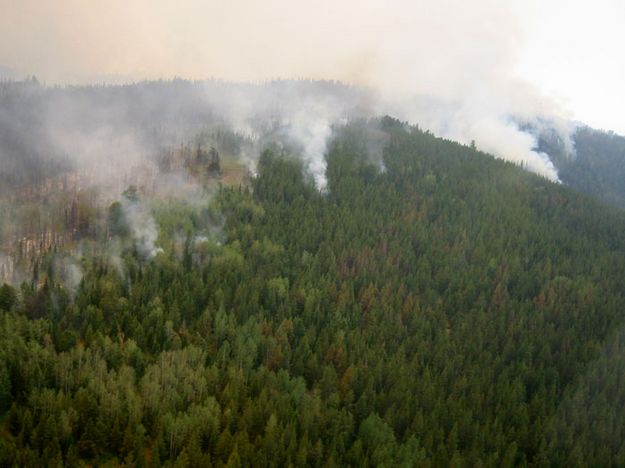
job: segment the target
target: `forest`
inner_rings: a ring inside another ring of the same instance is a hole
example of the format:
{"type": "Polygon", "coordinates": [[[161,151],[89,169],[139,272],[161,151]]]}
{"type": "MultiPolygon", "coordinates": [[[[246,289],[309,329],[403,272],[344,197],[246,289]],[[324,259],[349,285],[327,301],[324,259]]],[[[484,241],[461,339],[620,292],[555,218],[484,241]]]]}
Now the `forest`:
{"type": "Polygon", "coordinates": [[[561,139],[552,131],[545,131],[540,134],[538,140],[538,146],[540,150],[546,152],[557,167],[561,181],[582,192],[608,203],[625,209],[625,138],[613,132],[607,132],[594,129],[582,125],[577,128],[572,136],[572,142],[574,146],[574,154],[568,155],[561,139]]]}
{"type": "Polygon", "coordinates": [[[106,228],[98,229],[78,260],[84,276],[71,288],[53,266],[64,251],[52,247],[37,257],[32,278],[0,288],[0,466],[608,466],[625,464],[625,321],[625,289],[625,216],[622,212],[472,148],[442,139],[389,117],[349,123],[336,132],[326,154],[328,187],[320,192],[303,170],[302,162],[283,149],[264,150],[255,177],[219,186],[203,202],[164,198],[154,201],[132,187],[102,215],[106,228]],[[132,224],[123,205],[143,201],[152,212],[159,235],[150,253],[131,240],[132,224]],[[382,152],[370,150],[384,140],[382,152]]]}

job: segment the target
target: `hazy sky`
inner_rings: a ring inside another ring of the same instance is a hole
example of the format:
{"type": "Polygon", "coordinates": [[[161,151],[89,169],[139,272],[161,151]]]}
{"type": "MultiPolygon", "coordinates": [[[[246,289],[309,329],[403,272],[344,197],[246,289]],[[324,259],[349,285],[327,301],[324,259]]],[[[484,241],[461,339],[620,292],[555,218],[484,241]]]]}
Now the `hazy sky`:
{"type": "Polygon", "coordinates": [[[12,68],[19,76],[34,74],[48,83],[128,80],[179,76],[191,78],[215,77],[240,80],[305,77],[338,79],[369,85],[393,95],[418,94],[451,100],[468,99],[475,104],[493,105],[493,96],[518,108],[560,105],[572,116],[591,125],[625,134],[625,55],[625,3],[621,0],[474,0],[470,1],[436,0],[395,1],[361,0],[264,0],[260,1],[238,0],[0,0],[0,66],[12,68]],[[541,95],[550,96],[544,103],[541,95]]]}

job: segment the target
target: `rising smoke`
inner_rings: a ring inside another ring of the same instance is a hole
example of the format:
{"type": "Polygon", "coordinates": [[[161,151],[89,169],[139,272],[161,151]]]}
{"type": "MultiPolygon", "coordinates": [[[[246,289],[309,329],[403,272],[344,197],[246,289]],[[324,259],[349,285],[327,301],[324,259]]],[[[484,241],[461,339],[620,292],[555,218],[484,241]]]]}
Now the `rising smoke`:
{"type": "Polygon", "coordinates": [[[158,229],[153,216],[148,206],[139,199],[134,197],[124,197],[122,205],[126,221],[138,252],[141,258],[146,259],[150,259],[163,251],[160,247],[157,247],[156,243],[158,239],[158,229]]]}
{"type": "Polygon", "coordinates": [[[27,175],[44,180],[56,171],[73,170],[82,174],[80,181],[104,187],[115,197],[128,186],[133,170],[140,165],[155,167],[158,148],[173,147],[191,139],[197,132],[212,128],[224,128],[245,137],[246,141],[238,150],[238,155],[252,174],[263,145],[276,141],[290,148],[293,154],[302,158],[304,168],[320,191],[325,189],[326,147],[334,126],[358,118],[389,114],[419,125],[441,136],[468,144],[474,142],[480,149],[516,163],[551,180],[558,180],[557,171],[546,154],[538,152],[535,131],[543,126],[555,129],[572,154],[571,134],[574,129],[556,105],[519,84],[520,97],[512,99],[507,97],[514,89],[484,91],[478,96],[469,94],[463,99],[447,99],[390,92],[380,93],[373,89],[321,81],[275,81],[263,84],[231,83],[214,80],[195,82],[176,80],[169,82],[147,82],[124,86],[64,88],[46,88],[34,83],[6,84],[3,93],[10,98],[0,103],[0,176],[6,185],[27,175]]]}
{"type": "MultiPolygon", "coordinates": [[[[527,31],[523,18],[527,2],[420,0],[414,2],[367,0],[356,3],[321,0],[312,9],[281,0],[262,2],[233,1],[216,8],[191,0],[176,3],[140,0],[131,4],[118,0],[101,4],[68,2],[65,9],[27,0],[15,2],[0,20],[0,209],[35,194],[43,199],[61,187],[73,202],[66,216],[80,230],[79,202],[89,188],[97,187],[99,206],[109,206],[130,184],[159,197],[206,200],[206,189],[180,168],[160,173],[161,152],[193,141],[200,132],[229,130],[242,139],[234,153],[253,176],[263,147],[275,144],[300,161],[308,177],[321,192],[327,189],[325,153],[335,127],[354,120],[389,114],[445,137],[480,149],[520,165],[552,181],[559,181],[557,169],[547,155],[539,151],[536,136],[542,131],[556,132],[570,156],[575,152],[572,135],[576,128],[564,107],[520,79],[515,70],[527,31]],[[46,86],[34,79],[18,82],[1,81],[34,73],[58,86],[46,86]],[[186,76],[202,80],[159,80],[163,77],[186,76]],[[317,80],[274,80],[275,76],[312,78],[317,80]],[[112,87],[92,84],[110,80],[123,83],[112,87]],[[87,86],[63,86],[68,83],[81,83],[87,86]],[[208,75],[225,78],[204,80],[208,75]],[[76,37],[82,38],[76,50],[76,37]]],[[[122,206],[138,253],[147,261],[159,253],[157,225],[147,203],[125,199],[122,206]]],[[[14,258],[7,254],[10,242],[36,246],[30,253],[53,246],[35,240],[41,230],[53,232],[55,228],[38,222],[29,233],[3,230],[0,236],[0,279],[16,276],[14,258]]],[[[64,268],[70,289],[79,284],[79,263],[70,261],[64,268]]],[[[381,170],[383,136],[369,145],[381,170]]],[[[112,263],[121,264],[118,251],[112,263]]]]}
{"type": "MultiPolygon", "coordinates": [[[[314,7],[281,0],[257,3],[240,0],[218,5],[190,0],[175,3],[139,0],[130,6],[118,0],[102,5],[69,3],[62,9],[43,6],[33,0],[15,4],[0,22],[0,33],[14,39],[0,42],[0,60],[13,69],[39,74],[54,83],[112,81],[179,76],[202,78],[209,76],[256,82],[278,76],[338,80],[368,89],[356,104],[330,89],[315,89],[285,84],[264,86],[210,82],[191,93],[181,81],[167,88],[154,82],[137,88],[121,87],[115,91],[100,89],[97,99],[78,89],[67,103],[62,101],[63,91],[42,119],[51,124],[52,140],[66,154],[103,153],[94,142],[103,141],[108,149],[112,134],[121,147],[113,154],[106,149],[107,157],[123,164],[143,151],[144,143],[124,124],[151,121],[157,132],[222,119],[238,131],[261,139],[270,129],[299,144],[304,164],[320,189],[324,189],[324,145],[333,124],[358,106],[377,114],[389,114],[466,144],[474,141],[478,147],[556,181],[558,173],[546,155],[536,151],[536,140],[522,125],[539,119],[554,122],[564,142],[570,142],[569,116],[555,100],[546,98],[519,77],[518,67],[535,18],[540,14],[539,2],[515,0],[510,2],[441,0],[339,2],[320,0],[314,7]],[[86,112],[100,124],[76,134],[65,134],[73,119],[86,112]],[[98,101],[83,113],[82,101],[71,103],[76,96],[98,101]],[[75,37],[81,37],[81,52],[75,49],[75,37]],[[268,129],[266,117],[278,128],[268,129]],[[28,22],[28,29],[15,26],[28,22]]],[[[243,151],[253,173],[255,150],[243,151]]]]}

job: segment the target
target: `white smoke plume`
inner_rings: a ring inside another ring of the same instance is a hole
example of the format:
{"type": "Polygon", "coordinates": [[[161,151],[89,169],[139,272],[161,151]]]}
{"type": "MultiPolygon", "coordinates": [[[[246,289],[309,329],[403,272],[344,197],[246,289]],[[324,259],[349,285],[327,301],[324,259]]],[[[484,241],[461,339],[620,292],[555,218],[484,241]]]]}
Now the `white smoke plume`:
{"type": "Polygon", "coordinates": [[[475,143],[478,149],[490,153],[499,158],[513,162],[552,181],[559,181],[557,170],[547,154],[537,151],[537,133],[544,128],[549,128],[557,133],[565,146],[567,154],[574,157],[573,135],[576,127],[571,120],[567,118],[567,112],[557,103],[543,96],[527,85],[515,81],[507,84],[502,89],[497,87],[477,90],[467,90],[466,95],[453,98],[445,98],[433,96],[416,96],[409,99],[389,93],[380,101],[380,109],[427,129],[439,136],[466,144],[475,143]]]}
{"type": "MultiPolygon", "coordinates": [[[[110,195],[111,200],[133,182],[133,177],[150,172],[144,180],[155,181],[158,149],[190,142],[194,134],[209,129],[224,128],[235,132],[244,139],[237,156],[255,174],[257,159],[265,144],[277,141],[302,160],[304,168],[319,190],[325,190],[326,148],[333,126],[354,119],[388,114],[421,126],[441,136],[468,144],[474,141],[480,149],[523,166],[552,180],[558,180],[557,172],[547,155],[537,152],[535,135],[521,125],[549,125],[560,133],[561,139],[573,150],[570,135],[573,128],[560,108],[531,89],[516,82],[479,91],[468,89],[465,97],[412,96],[409,91],[391,87],[383,93],[370,88],[350,86],[335,82],[299,80],[261,83],[229,83],[216,80],[197,82],[176,80],[169,82],[145,82],[130,86],[67,88],[48,88],[29,83],[17,94],[21,98],[0,103],[0,178],[14,182],[15,175],[36,173],[38,161],[47,161],[40,179],[48,177],[49,167],[77,172],[75,186],[97,185],[110,195]]],[[[159,182],[163,193],[170,184],[163,178],[159,182]]],[[[193,181],[185,180],[176,187],[192,187],[193,181]]]]}
{"type": "Polygon", "coordinates": [[[325,174],[326,166],[325,156],[327,144],[332,132],[332,126],[353,117],[371,115],[373,97],[368,90],[331,82],[302,81],[276,81],[258,85],[251,84],[227,85],[210,81],[204,84],[204,103],[223,118],[225,123],[239,133],[249,137],[258,143],[252,148],[244,149],[242,158],[253,175],[256,170],[256,162],[263,144],[275,140],[294,149],[295,155],[301,158],[304,168],[319,190],[325,190],[327,183],[325,174]]]}
{"type": "MultiPolygon", "coordinates": [[[[312,2],[232,0],[228,2],[147,0],[95,2],[20,0],[0,14],[0,74],[15,76],[39,75],[41,81],[54,84],[127,83],[143,79],[156,80],[180,76],[195,79],[215,77],[238,82],[260,82],[280,77],[336,80],[376,89],[380,96],[378,109],[453,139],[477,145],[556,180],[557,175],[544,156],[535,151],[532,140],[515,122],[514,118],[559,117],[571,120],[558,103],[578,104],[574,111],[587,110],[602,127],[624,132],[618,102],[624,101],[625,62],[619,46],[625,41],[622,24],[625,11],[621,0],[597,0],[591,9],[583,0],[508,0],[417,0],[410,2],[398,0],[320,0],[312,2]],[[425,97],[437,106],[414,103],[425,97]],[[545,100],[544,92],[556,98],[545,100]]],[[[243,86],[237,92],[209,93],[216,115],[230,115],[232,125],[247,134],[256,135],[258,128],[246,118],[258,110],[256,104],[269,111],[275,104],[268,88],[264,99],[250,99],[243,86]]],[[[136,91],[152,98],[149,116],[168,123],[180,123],[181,111],[195,104],[189,94],[176,100],[177,105],[163,109],[162,102],[147,86],[136,91]]],[[[304,142],[315,179],[322,183],[317,135],[329,127],[319,121],[310,142],[304,142]]],[[[123,111],[122,123],[132,113],[132,107],[123,111]]],[[[122,87],[117,94],[133,93],[122,87]]],[[[121,110],[104,106],[116,115],[121,110]]],[[[253,173],[255,160],[248,158],[253,173]]],[[[202,120],[211,116],[200,112],[202,120]]]]}
{"type": "Polygon", "coordinates": [[[81,257],[80,252],[75,252],[75,256],[64,255],[60,255],[53,257],[52,266],[55,277],[59,279],[65,287],[70,293],[75,294],[83,278],[84,274],[82,267],[77,259],[81,257]]]}
{"type": "Polygon", "coordinates": [[[127,278],[125,265],[124,261],[122,257],[123,250],[123,246],[119,239],[113,239],[108,243],[105,254],[108,265],[112,266],[121,279],[126,280],[127,278]]]}
{"type": "Polygon", "coordinates": [[[126,221],[130,229],[130,233],[134,240],[138,252],[141,257],[145,259],[150,259],[163,251],[161,248],[156,246],[158,235],[158,229],[155,221],[149,209],[145,204],[138,200],[131,200],[126,197],[122,204],[126,221]]]}

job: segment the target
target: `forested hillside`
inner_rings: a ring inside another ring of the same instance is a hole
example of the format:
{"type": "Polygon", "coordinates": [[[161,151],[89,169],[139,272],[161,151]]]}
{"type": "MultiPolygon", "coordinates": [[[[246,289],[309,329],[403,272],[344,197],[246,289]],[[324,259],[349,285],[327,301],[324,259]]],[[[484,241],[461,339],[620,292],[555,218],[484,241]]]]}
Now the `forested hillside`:
{"type": "Polygon", "coordinates": [[[129,221],[117,203],[109,208],[107,233],[79,259],[85,275],[75,291],[54,275],[52,251],[42,258],[33,281],[0,288],[0,466],[105,464],[135,466],[408,466],[621,465],[625,463],[624,361],[625,259],[625,215],[501,160],[388,118],[348,125],[336,133],[327,155],[327,191],[317,191],[298,160],[280,151],[264,151],[256,175],[249,184],[222,186],[207,204],[163,201],[150,205],[158,228],[158,250],[148,256],[129,240],[129,221]]]}
{"type": "Polygon", "coordinates": [[[561,140],[554,134],[547,132],[543,134],[539,141],[540,150],[548,154],[556,166],[561,180],[575,189],[618,207],[625,208],[625,138],[612,132],[605,132],[582,126],[577,129],[573,136],[573,142],[575,146],[574,154],[567,154],[561,140]]]}
{"type": "Polygon", "coordinates": [[[367,91],[333,81],[280,80],[263,83],[235,83],[216,80],[193,81],[178,79],[167,81],[148,81],[119,86],[96,85],[84,86],[45,87],[34,78],[23,82],[0,82],[0,197],[22,185],[36,183],[71,170],[85,170],[117,174],[151,158],[162,149],[188,142],[202,132],[224,130],[228,133],[236,132],[240,138],[235,141],[223,139],[223,149],[230,153],[255,145],[248,137],[287,136],[291,143],[313,138],[322,123],[350,115],[367,116],[368,112],[363,107],[369,100],[367,91]]]}

